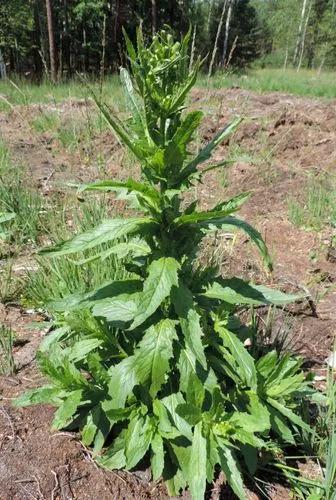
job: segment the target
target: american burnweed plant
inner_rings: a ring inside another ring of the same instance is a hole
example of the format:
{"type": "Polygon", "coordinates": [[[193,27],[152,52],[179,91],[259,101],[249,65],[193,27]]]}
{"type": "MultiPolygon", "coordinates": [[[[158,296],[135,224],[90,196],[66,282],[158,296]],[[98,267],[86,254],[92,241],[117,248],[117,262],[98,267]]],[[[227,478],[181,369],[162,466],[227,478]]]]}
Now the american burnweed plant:
{"type": "Polygon", "coordinates": [[[103,267],[109,255],[117,255],[129,273],[127,279],[106,283],[89,293],[78,293],[54,303],[52,308],[64,317],[58,328],[43,341],[38,356],[39,366],[51,383],[21,396],[16,403],[22,406],[44,402],[58,407],[52,425],[56,429],[72,426],[80,429],[83,444],[93,447],[93,455],[101,466],[112,469],[133,469],[142,461],[150,461],[153,480],[163,477],[172,496],[188,486],[194,499],[203,499],[207,486],[221,469],[238,498],[245,498],[243,478],[256,475],[259,460],[266,456],[274,456],[286,445],[294,446],[300,440],[302,430],[309,432],[309,427],[299,414],[300,404],[312,391],[301,369],[301,361],[289,355],[279,355],[273,350],[256,360],[243,342],[249,337],[249,329],[241,325],[235,311],[239,308],[262,304],[284,304],[298,297],[242,281],[238,278],[222,279],[212,267],[202,268],[198,262],[198,250],[203,238],[211,232],[229,228],[244,230],[258,248],[267,266],[271,267],[270,257],[261,235],[245,221],[233,215],[249,197],[248,193],[241,194],[206,211],[197,210],[197,199],[185,207],[184,194],[210,170],[224,165],[210,163],[213,151],[239,126],[239,118],[218,132],[209,144],[194,152],[192,148],[193,139],[203,117],[200,111],[187,112],[186,99],[196,79],[200,61],[190,66],[188,54],[189,34],[180,42],[175,42],[169,31],[162,31],[147,47],[139,28],[136,49],[125,34],[131,73],[121,68],[121,78],[131,117],[123,123],[112,114],[108,107],[97,100],[100,111],[117,136],[141,164],[141,180],[104,180],[80,187],[81,191],[116,192],[138,210],[138,215],[126,218],[112,218],[81,234],[40,252],[45,255],[65,259],[72,254],[80,254],[79,265],[98,258],[103,267]]]}

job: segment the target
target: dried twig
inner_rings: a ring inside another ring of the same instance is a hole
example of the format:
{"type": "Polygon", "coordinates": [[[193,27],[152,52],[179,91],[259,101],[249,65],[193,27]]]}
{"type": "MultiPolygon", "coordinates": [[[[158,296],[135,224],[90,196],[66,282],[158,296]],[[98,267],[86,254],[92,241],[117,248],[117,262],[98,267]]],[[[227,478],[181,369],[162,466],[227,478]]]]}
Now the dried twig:
{"type": "Polygon", "coordinates": [[[15,429],[11,418],[7,411],[2,407],[0,409],[0,413],[6,418],[9,423],[12,433],[11,439],[14,439],[16,434],[15,431],[15,429]]]}
{"type": "Polygon", "coordinates": [[[53,470],[51,470],[52,473],[54,477],[55,481],[55,485],[51,493],[51,500],[54,500],[57,491],[60,490],[60,486],[58,477],[57,473],[53,470]]]}

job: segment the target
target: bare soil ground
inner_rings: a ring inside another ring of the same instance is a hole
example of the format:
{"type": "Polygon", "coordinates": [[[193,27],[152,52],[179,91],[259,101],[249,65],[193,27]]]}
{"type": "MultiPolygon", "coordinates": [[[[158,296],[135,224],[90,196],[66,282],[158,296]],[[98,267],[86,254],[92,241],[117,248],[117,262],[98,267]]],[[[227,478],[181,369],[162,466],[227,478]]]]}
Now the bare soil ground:
{"type": "MultiPolygon", "coordinates": [[[[289,291],[308,291],[313,299],[290,307],[287,312],[279,313],[278,328],[284,328],[284,315],[290,318],[291,347],[301,353],[317,372],[324,373],[325,359],[332,348],[336,327],[336,263],[327,257],[333,230],[329,226],[319,232],[308,231],[295,227],[288,219],[288,197],[301,199],[309,175],[336,175],[336,101],[325,101],[278,94],[260,95],[238,89],[207,91],[196,89],[193,95],[193,105],[206,113],[200,140],[209,138],[235,115],[245,116],[246,120],[232,139],[217,150],[216,161],[236,154],[238,159],[229,170],[211,172],[195,193],[204,209],[232,194],[252,189],[253,195],[242,211],[242,215],[257,226],[265,238],[274,257],[275,267],[272,275],[267,274],[249,242],[241,236],[235,238],[225,235],[208,244],[215,252],[223,274],[244,277],[289,291]]],[[[11,399],[26,389],[38,385],[39,378],[34,359],[38,344],[44,333],[43,328],[27,329],[27,325],[33,321],[43,321],[43,316],[33,311],[25,311],[19,304],[0,305],[0,323],[10,324],[18,336],[14,354],[18,372],[12,377],[0,377],[0,500],[47,499],[168,499],[164,486],[150,482],[148,470],[132,473],[103,471],[95,466],[88,451],[80,444],[73,433],[54,433],[49,429],[54,409],[47,407],[16,409],[11,406],[11,399]]],[[[93,131],[89,148],[79,141],[74,151],[66,150],[50,131],[40,135],[32,130],[31,121],[42,112],[59,112],[63,122],[86,119],[88,108],[80,102],[66,102],[54,109],[36,106],[16,108],[8,114],[0,114],[0,136],[10,148],[15,164],[27,170],[27,182],[36,186],[46,197],[62,191],[65,180],[87,181],[98,178],[97,157],[104,166],[104,174],[126,178],[136,167],[125,161],[121,147],[109,132],[93,131]]],[[[268,492],[272,499],[290,499],[290,493],[285,487],[275,486],[268,492]]],[[[217,483],[209,493],[210,498],[230,498],[230,493],[220,490],[217,483]]],[[[247,491],[247,498],[260,498],[255,494],[247,491]]]]}

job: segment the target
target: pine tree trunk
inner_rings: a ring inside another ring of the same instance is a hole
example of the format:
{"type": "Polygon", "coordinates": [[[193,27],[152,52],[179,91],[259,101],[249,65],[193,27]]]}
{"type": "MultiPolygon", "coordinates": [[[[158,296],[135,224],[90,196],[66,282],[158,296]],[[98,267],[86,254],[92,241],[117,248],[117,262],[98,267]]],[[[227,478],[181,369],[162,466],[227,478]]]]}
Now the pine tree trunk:
{"type": "Polygon", "coordinates": [[[2,54],[1,47],[0,49],[0,79],[5,79],[6,77],[6,67],[4,59],[2,54]]]}
{"type": "Polygon", "coordinates": [[[156,33],[157,29],[157,9],[156,0],[151,0],[151,4],[152,20],[152,31],[153,35],[156,33]]]}
{"type": "Polygon", "coordinates": [[[34,64],[34,70],[36,81],[40,81],[42,76],[43,70],[43,60],[41,56],[41,50],[43,53],[43,49],[41,45],[42,33],[41,34],[39,15],[39,0],[34,0],[32,7],[33,9],[34,27],[32,35],[34,46],[33,52],[34,64]]]}
{"type": "Polygon", "coordinates": [[[207,34],[209,34],[211,21],[211,16],[213,8],[214,0],[210,0],[210,2],[208,14],[206,29],[207,34]]]}
{"type": "Polygon", "coordinates": [[[209,79],[211,76],[213,67],[217,51],[218,41],[219,37],[222,27],[227,4],[228,0],[224,0],[223,2],[223,6],[218,26],[212,54],[211,60],[209,68],[208,77],[209,79]]]}
{"type": "Polygon", "coordinates": [[[55,43],[53,23],[53,16],[52,11],[51,0],[46,0],[47,19],[48,29],[49,46],[50,64],[50,70],[51,80],[55,83],[57,78],[56,59],[56,54],[55,43]]]}
{"type": "Polygon", "coordinates": [[[64,66],[66,67],[69,77],[71,74],[71,68],[70,47],[69,24],[69,23],[68,0],[63,0],[63,54],[63,58],[64,66]]]}
{"type": "Polygon", "coordinates": [[[225,27],[225,32],[223,50],[222,58],[222,62],[223,66],[224,66],[226,62],[226,58],[228,47],[228,41],[229,35],[230,25],[232,14],[233,4],[234,6],[234,0],[229,0],[228,12],[227,15],[225,27]]]}
{"type": "Polygon", "coordinates": [[[306,18],[303,31],[301,44],[300,51],[300,55],[297,70],[298,71],[300,70],[302,63],[305,45],[307,28],[310,16],[312,4],[312,0],[311,0],[309,6],[308,12],[306,18]]]}
{"type": "Polygon", "coordinates": [[[285,56],[283,67],[283,71],[284,70],[287,68],[288,56],[289,49],[288,48],[288,43],[287,41],[285,56]]]}
{"type": "Polygon", "coordinates": [[[300,22],[297,40],[293,59],[293,64],[295,67],[299,55],[302,42],[302,37],[304,24],[306,9],[308,0],[303,0],[300,22]]]}
{"type": "Polygon", "coordinates": [[[100,65],[100,87],[102,93],[102,88],[104,79],[105,71],[105,63],[106,43],[106,14],[104,14],[103,21],[102,40],[102,53],[100,65]]]}

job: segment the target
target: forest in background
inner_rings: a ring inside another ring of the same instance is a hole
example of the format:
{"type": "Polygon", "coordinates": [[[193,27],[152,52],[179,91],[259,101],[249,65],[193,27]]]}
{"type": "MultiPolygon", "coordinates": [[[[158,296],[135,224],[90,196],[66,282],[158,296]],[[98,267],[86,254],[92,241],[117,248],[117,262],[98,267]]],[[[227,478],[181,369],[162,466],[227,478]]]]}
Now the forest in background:
{"type": "Polygon", "coordinates": [[[176,36],[185,32],[191,27],[194,53],[206,58],[205,68],[209,74],[229,67],[243,69],[253,64],[262,67],[313,68],[319,70],[336,68],[336,0],[0,0],[0,77],[19,74],[36,81],[47,77],[54,81],[59,81],[73,77],[76,72],[90,74],[95,77],[115,72],[124,61],[124,41],[122,29],[134,40],[137,26],[142,23],[145,34],[149,36],[166,25],[170,26],[176,36]]]}

